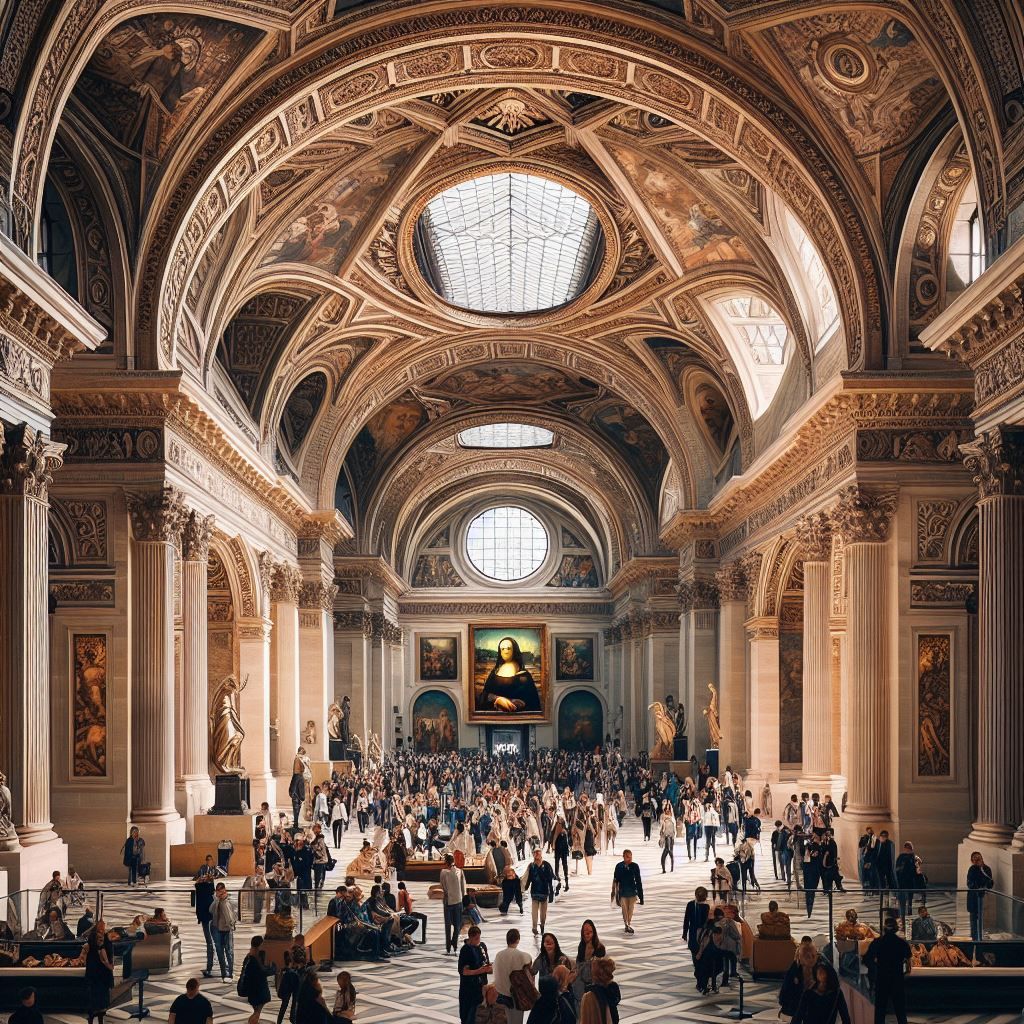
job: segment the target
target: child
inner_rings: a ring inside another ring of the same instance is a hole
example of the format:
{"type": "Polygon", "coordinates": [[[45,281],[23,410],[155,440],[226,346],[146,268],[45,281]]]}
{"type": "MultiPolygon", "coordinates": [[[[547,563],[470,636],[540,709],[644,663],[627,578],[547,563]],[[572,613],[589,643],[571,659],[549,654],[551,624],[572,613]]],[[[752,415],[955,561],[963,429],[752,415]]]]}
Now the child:
{"type": "Polygon", "coordinates": [[[355,1017],[356,991],[351,981],[351,977],[349,971],[341,971],[337,977],[338,990],[334,1001],[333,1014],[337,1020],[352,1022],[355,1017]]]}

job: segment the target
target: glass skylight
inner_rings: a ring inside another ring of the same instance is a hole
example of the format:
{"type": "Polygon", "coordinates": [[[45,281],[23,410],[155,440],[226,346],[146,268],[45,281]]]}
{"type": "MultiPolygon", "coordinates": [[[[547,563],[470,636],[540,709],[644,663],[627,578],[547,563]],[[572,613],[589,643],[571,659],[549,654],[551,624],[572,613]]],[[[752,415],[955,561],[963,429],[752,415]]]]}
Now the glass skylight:
{"type": "Polygon", "coordinates": [[[492,579],[508,582],[524,579],[532,574],[541,566],[547,554],[549,542],[547,531],[541,522],[528,510],[514,506],[499,506],[487,509],[472,521],[467,530],[466,547],[469,560],[482,574],[492,579]]]}
{"type": "Polygon", "coordinates": [[[548,447],[553,443],[554,435],[552,431],[536,426],[518,423],[493,423],[467,429],[458,434],[458,442],[464,448],[521,448],[548,447]]]}
{"type": "Polygon", "coordinates": [[[597,216],[587,200],[569,189],[546,178],[523,173],[502,173],[472,179],[447,189],[428,202],[417,225],[416,248],[421,270],[435,291],[453,305],[478,312],[511,314],[534,312],[559,306],[578,296],[589,284],[602,249],[602,234],[597,216]]]}
{"type": "Polygon", "coordinates": [[[786,214],[788,225],[810,288],[818,306],[819,332],[819,341],[829,334],[838,317],[838,308],[836,298],[827,272],[815,246],[798,221],[787,208],[786,214]]]}
{"type": "Polygon", "coordinates": [[[733,329],[748,347],[754,364],[761,366],[781,366],[784,361],[785,347],[788,337],[788,327],[771,305],[756,295],[750,294],[730,298],[719,302],[718,306],[733,329]]]}

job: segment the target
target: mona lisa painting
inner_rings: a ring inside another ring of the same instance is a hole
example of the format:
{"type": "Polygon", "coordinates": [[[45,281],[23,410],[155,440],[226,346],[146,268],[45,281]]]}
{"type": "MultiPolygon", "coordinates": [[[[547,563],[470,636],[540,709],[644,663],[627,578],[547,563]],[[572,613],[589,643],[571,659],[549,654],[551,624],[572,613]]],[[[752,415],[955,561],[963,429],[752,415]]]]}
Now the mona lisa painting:
{"type": "Polygon", "coordinates": [[[473,668],[467,702],[469,722],[480,723],[521,722],[543,722],[549,719],[550,691],[546,659],[547,643],[546,626],[498,626],[470,626],[473,668]]]}

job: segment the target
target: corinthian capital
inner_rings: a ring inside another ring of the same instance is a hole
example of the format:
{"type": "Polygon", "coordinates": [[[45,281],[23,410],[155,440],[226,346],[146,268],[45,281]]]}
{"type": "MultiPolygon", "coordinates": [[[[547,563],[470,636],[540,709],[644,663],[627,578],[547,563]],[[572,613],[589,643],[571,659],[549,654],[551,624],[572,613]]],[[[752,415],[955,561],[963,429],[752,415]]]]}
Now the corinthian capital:
{"type": "Polygon", "coordinates": [[[796,524],[796,540],[803,553],[804,560],[811,562],[828,562],[831,557],[832,533],[832,522],[829,514],[825,512],[818,512],[802,517],[796,524]]]}
{"type": "Polygon", "coordinates": [[[730,562],[720,568],[716,571],[715,578],[719,595],[720,601],[734,601],[745,600],[747,596],[747,581],[742,566],[739,562],[730,562]]]}
{"type": "Polygon", "coordinates": [[[54,470],[60,467],[65,445],[54,442],[36,431],[26,423],[10,426],[0,422],[0,493],[30,496],[45,501],[54,470]]]}
{"type": "Polygon", "coordinates": [[[685,612],[695,609],[714,609],[719,607],[719,590],[714,580],[701,578],[680,582],[677,590],[681,609],[685,612]]]}
{"type": "Polygon", "coordinates": [[[302,576],[300,568],[284,563],[279,563],[274,566],[269,588],[271,600],[275,602],[284,602],[297,605],[302,584],[302,576]]]}
{"type": "Polygon", "coordinates": [[[182,551],[182,558],[185,561],[204,562],[208,561],[214,521],[214,515],[204,516],[194,510],[187,512],[183,525],[181,541],[182,551]]]}
{"type": "Polygon", "coordinates": [[[895,492],[871,493],[856,485],[850,485],[840,492],[839,501],[829,514],[833,530],[842,537],[844,543],[870,542],[879,543],[887,540],[896,505],[896,496],[895,492]]]}
{"type": "Polygon", "coordinates": [[[329,585],[319,582],[303,582],[299,591],[299,607],[305,609],[321,609],[327,611],[332,611],[338,590],[337,586],[333,584],[329,585]]]}
{"type": "Polygon", "coordinates": [[[165,485],[158,490],[147,492],[126,492],[126,499],[134,538],[138,541],[162,541],[173,542],[179,539],[188,514],[181,494],[175,488],[165,485]]]}
{"type": "Polygon", "coordinates": [[[971,441],[959,446],[967,470],[972,473],[980,497],[1024,495],[1024,429],[1001,426],[988,431],[971,441]]]}

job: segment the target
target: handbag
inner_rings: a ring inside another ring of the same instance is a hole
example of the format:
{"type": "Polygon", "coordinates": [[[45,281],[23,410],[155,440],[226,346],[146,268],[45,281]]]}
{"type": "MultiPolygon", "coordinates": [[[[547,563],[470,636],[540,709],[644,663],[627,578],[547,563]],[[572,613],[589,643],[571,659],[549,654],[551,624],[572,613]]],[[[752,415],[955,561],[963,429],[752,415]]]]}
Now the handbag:
{"type": "Polygon", "coordinates": [[[539,998],[539,993],[523,967],[509,973],[509,982],[515,1009],[522,1011],[531,1011],[539,998]]]}

